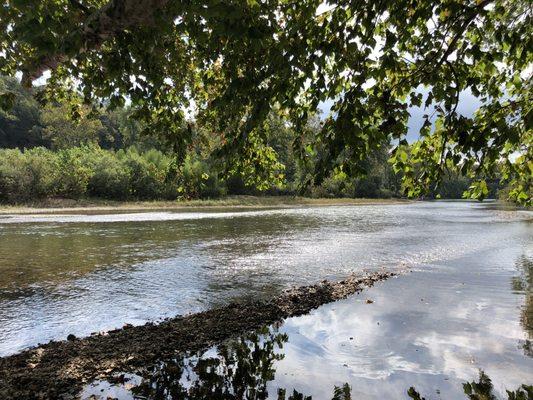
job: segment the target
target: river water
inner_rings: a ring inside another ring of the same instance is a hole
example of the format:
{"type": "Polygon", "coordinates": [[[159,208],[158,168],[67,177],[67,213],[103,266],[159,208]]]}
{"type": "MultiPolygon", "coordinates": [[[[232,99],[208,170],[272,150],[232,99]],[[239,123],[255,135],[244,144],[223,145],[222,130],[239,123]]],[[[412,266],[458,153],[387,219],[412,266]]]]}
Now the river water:
{"type": "MultiPolygon", "coordinates": [[[[346,300],[323,306],[304,317],[290,318],[280,326],[245,342],[252,345],[256,339],[273,353],[272,373],[262,378],[265,390],[276,399],[278,388],[295,389],[316,399],[331,398],[333,385],[351,384],[353,398],[406,398],[407,387],[414,386],[430,398],[456,398],[462,393],[461,382],[474,379],[482,369],[493,379],[496,390],[515,389],[520,383],[533,383],[533,212],[506,209],[494,203],[446,202],[421,202],[384,205],[234,210],[221,209],[183,212],[144,212],[140,213],[0,216],[0,355],[7,355],[48,340],[65,338],[70,332],[78,336],[119,327],[126,323],[137,324],[253,298],[269,297],[292,285],[345,277],[348,273],[383,268],[412,272],[387,281],[346,300]],[[271,338],[274,345],[265,346],[271,338]]],[[[198,360],[221,360],[221,355],[234,345],[229,345],[178,361],[184,375],[175,378],[185,386],[198,385],[198,360]]],[[[85,395],[119,393],[122,398],[132,397],[129,390],[97,381],[86,389],[85,395]]],[[[132,377],[132,382],[140,384],[139,377],[132,377]]]]}

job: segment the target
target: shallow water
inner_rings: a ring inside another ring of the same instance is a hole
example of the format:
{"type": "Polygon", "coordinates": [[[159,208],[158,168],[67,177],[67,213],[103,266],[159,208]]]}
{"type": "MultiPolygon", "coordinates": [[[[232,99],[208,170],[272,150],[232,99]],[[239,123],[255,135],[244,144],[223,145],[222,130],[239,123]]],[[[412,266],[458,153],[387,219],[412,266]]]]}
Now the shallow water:
{"type": "Polygon", "coordinates": [[[348,384],[354,399],[408,399],[407,391],[412,385],[428,399],[465,399],[462,383],[477,380],[480,371],[484,371],[492,380],[495,392],[501,396],[508,390],[515,390],[522,384],[533,384],[533,292],[533,264],[530,258],[513,250],[495,249],[429,265],[428,269],[391,279],[348,299],[323,306],[307,315],[289,319],[265,332],[230,341],[220,346],[148,367],[135,374],[125,374],[126,381],[121,383],[97,380],[85,387],[81,397],[132,399],[208,398],[205,393],[225,393],[220,398],[242,398],[239,394],[246,393],[250,399],[277,398],[280,389],[285,389],[288,396],[295,390],[314,399],[332,399],[333,387],[348,384]],[[515,270],[500,269],[508,258],[516,256],[515,270]],[[458,264],[469,265],[468,269],[458,268],[458,264]],[[478,262],[479,268],[471,267],[478,262]]]}
{"type": "Polygon", "coordinates": [[[275,378],[267,384],[273,395],[279,386],[321,398],[331,397],[333,384],[350,383],[355,394],[368,398],[402,398],[407,386],[414,385],[424,394],[435,395],[435,386],[445,395],[461,390],[459,381],[475,377],[479,368],[486,370],[500,389],[533,380],[532,331],[533,232],[530,212],[499,209],[498,205],[461,202],[429,202],[425,203],[235,211],[126,213],[109,215],[0,216],[0,355],[5,355],[51,339],[63,339],[70,333],[80,336],[93,332],[204,309],[236,300],[269,296],[293,284],[311,283],[321,279],[342,277],[353,271],[378,268],[413,269],[410,274],[386,282],[349,299],[320,308],[307,316],[287,320],[279,330],[288,335],[281,360],[275,361],[275,378]],[[375,301],[370,305],[364,301],[367,297],[375,301]]]}

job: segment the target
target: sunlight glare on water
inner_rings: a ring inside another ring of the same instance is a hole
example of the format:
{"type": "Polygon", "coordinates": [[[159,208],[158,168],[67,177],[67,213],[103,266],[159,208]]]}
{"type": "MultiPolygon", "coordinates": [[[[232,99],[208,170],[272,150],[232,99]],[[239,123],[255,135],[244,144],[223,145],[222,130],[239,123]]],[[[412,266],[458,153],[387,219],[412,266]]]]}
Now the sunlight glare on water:
{"type": "MultiPolygon", "coordinates": [[[[271,296],[292,285],[312,283],[325,278],[341,278],[352,272],[382,268],[426,270],[437,263],[500,248],[523,248],[531,244],[530,213],[522,211],[503,211],[493,205],[462,202],[420,202],[405,204],[298,208],[236,211],[232,210],[181,212],[147,212],[139,213],[2,216],[0,222],[0,353],[4,355],[53,339],[63,339],[70,333],[80,336],[121,326],[126,323],[141,324],[148,321],[223,305],[230,301],[271,296]]],[[[512,259],[503,264],[486,268],[514,269],[512,259]]]]}

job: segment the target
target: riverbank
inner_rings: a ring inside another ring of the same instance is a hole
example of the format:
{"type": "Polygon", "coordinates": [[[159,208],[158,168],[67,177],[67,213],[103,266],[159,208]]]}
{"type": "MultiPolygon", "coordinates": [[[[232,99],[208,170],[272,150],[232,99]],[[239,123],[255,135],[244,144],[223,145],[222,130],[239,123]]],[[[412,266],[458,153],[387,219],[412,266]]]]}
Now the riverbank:
{"type": "Polygon", "coordinates": [[[305,314],[321,305],[346,298],[396,274],[391,272],[380,271],[363,276],[351,276],[339,282],[322,281],[318,284],[291,289],[270,301],[241,303],[234,303],[225,307],[165,320],[159,324],[150,323],[134,327],[130,326],[81,339],[70,336],[67,341],[51,342],[8,357],[0,358],[0,397],[21,399],[46,398],[74,399],[83,385],[95,379],[108,377],[117,372],[128,372],[173,356],[180,352],[201,350],[254,329],[291,317],[305,314]]]}
{"type": "Polygon", "coordinates": [[[408,202],[408,200],[400,199],[373,199],[361,198],[357,199],[347,198],[312,198],[293,196],[243,196],[230,196],[218,199],[166,201],[119,201],[96,199],[82,199],[78,200],[54,198],[23,204],[12,205],[8,204],[0,204],[0,214],[49,214],[71,212],[130,211],[167,210],[175,210],[199,208],[261,208],[311,206],[345,206],[379,204],[394,204],[408,202]]]}

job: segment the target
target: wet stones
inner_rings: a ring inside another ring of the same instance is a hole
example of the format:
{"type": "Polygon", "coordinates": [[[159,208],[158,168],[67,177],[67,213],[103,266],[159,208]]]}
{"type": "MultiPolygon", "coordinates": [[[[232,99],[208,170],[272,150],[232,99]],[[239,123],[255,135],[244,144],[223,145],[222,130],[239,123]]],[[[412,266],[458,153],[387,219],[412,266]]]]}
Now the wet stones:
{"type": "Polygon", "coordinates": [[[39,398],[73,399],[85,382],[108,375],[115,371],[126,372],[133,371],[140,367],[153,364],[162,358],[171,357],[181,352],[201,350],[223,341],[280,321],[286,318],[305,314],[323,304],[343,299],[395,274],[383,271],[363,276],[353,275],[339,282],[323,281],[313,285],[293,288],[270,300],[245,303],[234,303],[224,307],[194,314],[166,319],[157,324],[150,323],[140,326],[126,324],[124,328],[80,338],[70,334],[65,341],[51,342],[8,357],[0,358],[0,398],[32,399],[39,398]]]}

